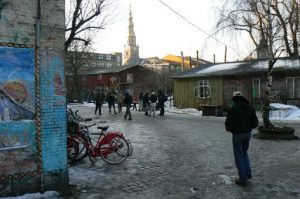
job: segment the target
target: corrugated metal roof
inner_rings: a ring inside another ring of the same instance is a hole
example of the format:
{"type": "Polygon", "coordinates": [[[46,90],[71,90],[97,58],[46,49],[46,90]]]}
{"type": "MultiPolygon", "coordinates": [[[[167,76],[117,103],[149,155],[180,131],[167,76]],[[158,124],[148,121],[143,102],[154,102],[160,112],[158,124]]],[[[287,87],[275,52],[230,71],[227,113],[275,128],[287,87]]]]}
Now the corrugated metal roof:
{"type": "MultiPolygon", "coordinates": [[[[268,60],[254,60],[256,61],[240,62],[233,62],[223,63],[209,64],[201,65],[200,67],[196,68],[176,74],[177,75],[171,76],[174,78],[186,78],[199,77],[216,76],[239,75],[244,75],[254,73],[258,73],[267,71],[268,67],[268,60]]],[[[285,71],[300,70],[300,58],[298,57],[296,58],[281,58],[276,61],[273,71],[285,71]]]]}

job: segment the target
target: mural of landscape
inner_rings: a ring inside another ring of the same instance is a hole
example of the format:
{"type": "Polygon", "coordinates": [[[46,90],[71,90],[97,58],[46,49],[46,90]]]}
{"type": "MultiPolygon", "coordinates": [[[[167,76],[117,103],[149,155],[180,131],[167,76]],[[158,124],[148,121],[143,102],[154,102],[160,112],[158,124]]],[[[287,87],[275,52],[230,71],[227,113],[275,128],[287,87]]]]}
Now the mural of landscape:
{"type": "Polygon", "coordinates": [[[0,175],[9,175],[36,169],[36,154],[35,131],[34,111],[35,103],[34,80],[34,48],[17,48],[0,46],[0,175]]]}

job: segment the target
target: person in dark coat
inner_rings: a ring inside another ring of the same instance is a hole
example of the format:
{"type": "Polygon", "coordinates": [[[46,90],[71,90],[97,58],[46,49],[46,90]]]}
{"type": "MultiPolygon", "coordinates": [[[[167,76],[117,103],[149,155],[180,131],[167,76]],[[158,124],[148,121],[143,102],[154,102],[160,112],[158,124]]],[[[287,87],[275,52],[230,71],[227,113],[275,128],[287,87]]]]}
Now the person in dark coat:
{"type": "Polygon", "coordinates": [[[163,92],[161,91],[159,91],[158,94],[158,105],[160,110],[160,114],[158,115],[163,116],[164,116],[164,111],[165,113],[164,108],[164,104],[166,100],[166,98],[163,92]]]}
{"type": "Polygon", "coordinates": [[[103,104],[105,99],[105,95],[104,92],[100,91],[101,92],[98,92],[95,98],[95,103],[96,107],[95,110],[95,114],[97,114],[98,109],[99,111],[99,115],[103,114],[101,112],[101,108],[103,104]]]}
{"type": "Polygon", "coordinates": [[[113,93],[109,92],[108,91],[107,99],[109,111],[110,115],[111,113],[111,109],[113,106],[114,113],[117,114],[116,109],[115,111],[115,107],[116,99],[113,93]]]}
{"type": "Polygon", "coordinates": [[[124,114],[124,119],[127,119],[127,115],[129,120],[132,120],[132,116],[130,111],[131,105],[133,101],[133,99],[131,95],[127,92],[126,91],[124,100],[123,102],[126,108],[125,115],[124,114]]]}
{"type": "Polygon", "coordinates": [[[149,116],[149,108],[150,104],[149,99],[149,94],[147,93],[146,92],[143,96],[143,107],[145,112],[145,116],[149,116]]]}
{"type": "Polygon", "coordinates": [[[252,174],[251,170],[250,161],[247,153],[251,136],[251,131],[258,126],[258,119],[255,110],[249,105],[249,101],[245,98],[243,96],[241,92],[238,91],[233,93],[233,97],[232,99],[234,103],[232,108],[228,112],[225,123],[226,130],[232,133],[232,139],[233,147],[235,162],[236,167],[238,171],[239,178],[235,180],[235,183],[241,186],[247,186],[247,181],[252,178],[252,174]]]}

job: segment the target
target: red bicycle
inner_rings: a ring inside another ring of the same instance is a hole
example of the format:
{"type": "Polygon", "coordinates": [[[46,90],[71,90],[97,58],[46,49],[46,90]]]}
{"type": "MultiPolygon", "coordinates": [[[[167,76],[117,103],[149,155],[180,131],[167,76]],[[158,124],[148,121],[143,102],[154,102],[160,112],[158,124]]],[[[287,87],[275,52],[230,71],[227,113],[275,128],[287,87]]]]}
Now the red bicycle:
{"type": "Polygon", "coordinates": [[[77,112],[72,112],[72,110],[68,110],[68,118],[72,118],[69,116],[75,116],[72,120],[74,122],[68,123],[70,127],[68,131],[68,145],[67,143],[68,151],[68,160],[69,164],[73,164],[77,161],[81,160],[88,155],[90,160],[93,162],[96,162],[96,158],[100,156],[102,160],[110,164],[119,164],[124,161],[127,157],[131,155],[133,150],[131,144],[129,140],[125,139],[124,135],[119,131],[107,131],[110,126],[96,127],[101,130],[99,133],[90,133],[88,129],[97,124],[87,125],[79,125],[80,118],[77,114],[77,112]],[[98,138],[93,137],[90,135],[98,135],[98,138]],[[72,131],[72,125],[69,124],[75,125],[72,131]]]}

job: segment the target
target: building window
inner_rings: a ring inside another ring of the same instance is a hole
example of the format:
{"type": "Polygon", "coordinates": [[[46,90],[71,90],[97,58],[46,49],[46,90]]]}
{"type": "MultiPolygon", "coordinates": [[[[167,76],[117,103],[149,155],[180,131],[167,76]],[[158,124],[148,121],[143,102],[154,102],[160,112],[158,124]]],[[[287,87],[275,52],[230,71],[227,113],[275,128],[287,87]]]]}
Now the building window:
{"type": "Polygon", "coordinates": [[[98,59],[101,60],[103,60],[103,55],[98,55],[98,59]]]}
{"type": "Polygon", "coordinates": [[[97,76],[97,80],[102,80],[102,74],[98,74],[97,76]]]}
{"type": "Polygon", "coordinates": [[[133,74],[129,73],[127,75],[127,83],[133,83],[133,74]]]}
{"type": "Polygon", "coordinates": [[[87,77],[86,76],[82,76],[81,79],[82,81],[86,81],[87,79],[87,77]]]}
{"type": "Polygon", "coordinates": [[[253,82],[253,92],[252,96],[253,94],[253,99],[260,99],[260,79],[258,78],[254,78],[252,82],[253,82]]]}
{"type": "Polygon", "coordinates": [[[112,63],[106,63],[106,67],[109,67],[107,68],[112,67],[112,63]]]}
{"type": "Polygon", "coordinates": [[[288,77],[286,80],[287,97],[291,99],[296,98],[300,98],[300,77],[288,77]]]}
{"type": "Polygon", "coordinates": [[[106,60],[111,60],[111,55],[106,55],[106,60]]]}
{"type": "Polygon", "coordinates": [[[199,80],[196,87],[195,88],[195,97],[198,98],[210,98],[211,96],[211,88],[209,84],[209,81],[207,80],[199,80]]]}

